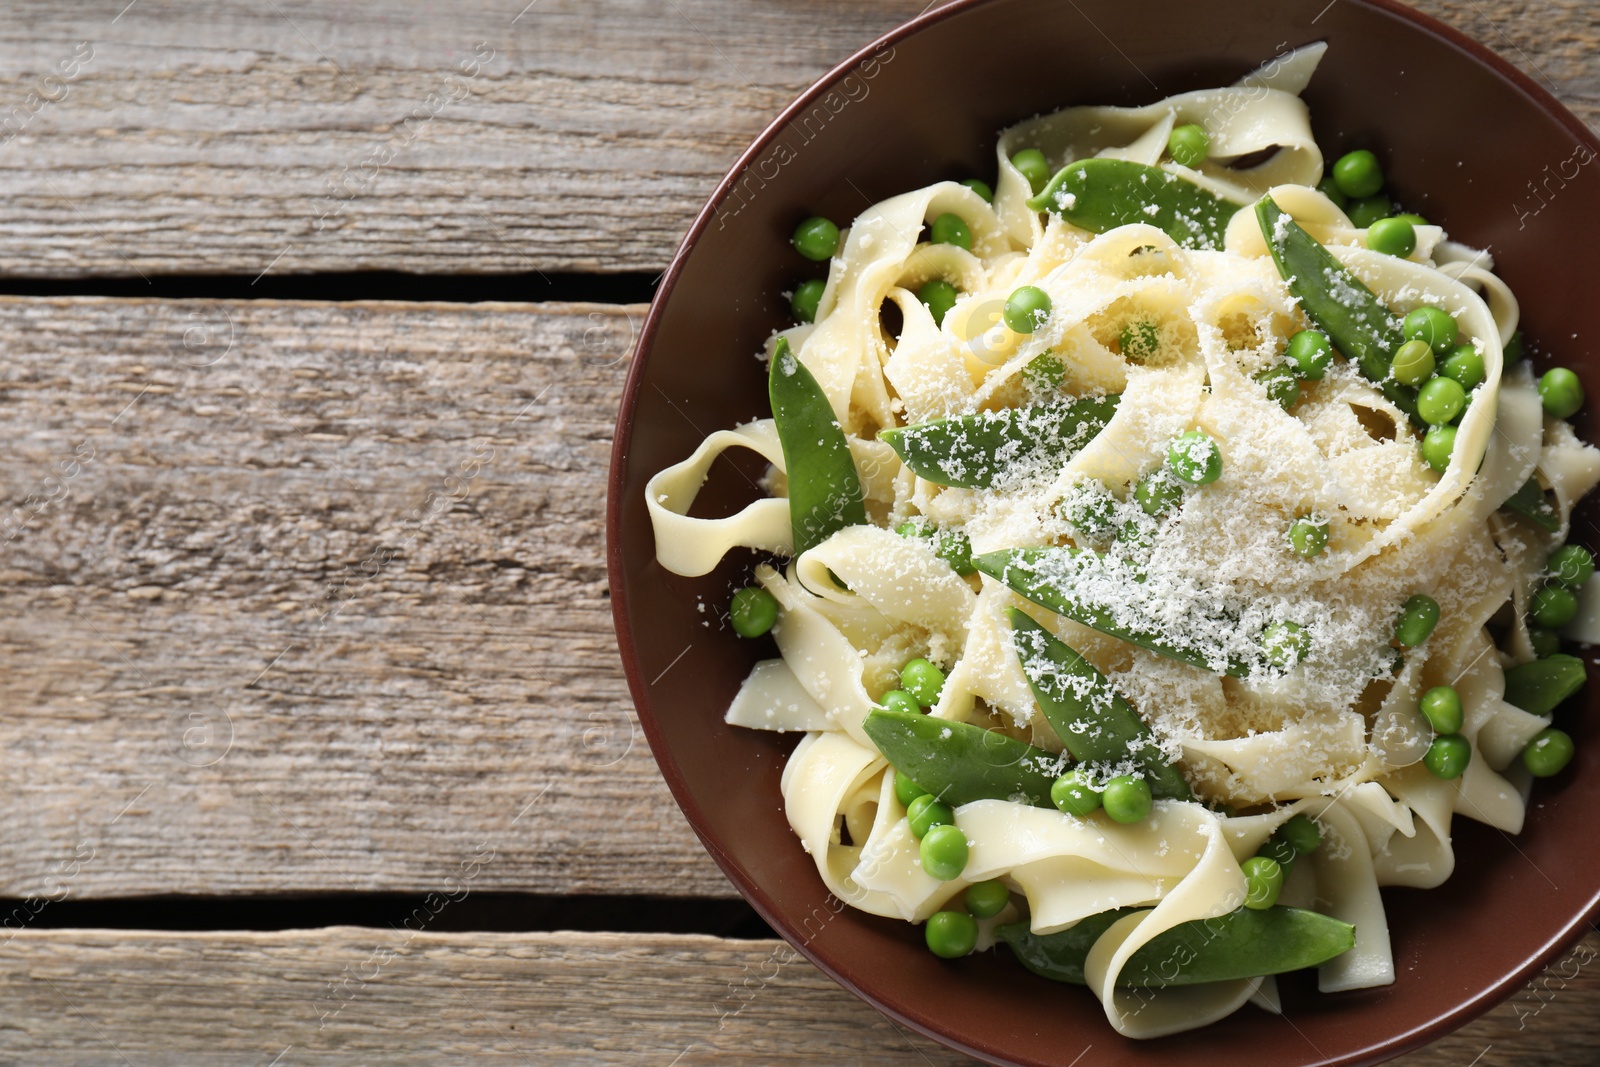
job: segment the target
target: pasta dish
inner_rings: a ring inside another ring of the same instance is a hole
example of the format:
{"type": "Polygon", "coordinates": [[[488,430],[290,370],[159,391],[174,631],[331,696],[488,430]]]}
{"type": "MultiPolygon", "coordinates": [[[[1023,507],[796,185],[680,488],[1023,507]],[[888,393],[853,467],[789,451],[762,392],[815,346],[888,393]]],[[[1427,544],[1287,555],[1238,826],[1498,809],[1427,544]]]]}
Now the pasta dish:
{"type": "Polygon", "coordinates": [[[998,137],[996,183],[943,181],[872,205],[843,230],[817,217],[797,229],[794,248],[827,269],[791,296],[798,323],[773,335],[767,350],[773,417],[716,432],[647,486],[659,563],[678,575],[706,575],[735,548],[762,554],[729,608],[737,633],[774,641],[725,714],[736,726],[803,733],[782,774],[786,816],[830,892],[860,910],[921,925],[930,950],[949,959],[1002,944],[1037,975],[1089,988],[1118,1032],[1143,1039],[1208,1024],[1250,1003],[1278,1011],[1274,974],[1315,966],[1324,993],[1396,981],[1381,886],[1437,887],[1451,876],[1456,815],[1518,833],[1534,779],[1560,773],[1573,749],[1553,714],[1584,682],[1583,661],[1560,651],[1562,640],[1600,640],[1589,552],[1565,542],[1572,506],[1600,480],[1600,456],[1567,423],[1584,398],[1572,371],[1533,372],[1518,329],[1518,303],[1489,258],[1388,199],[1378,158],[1360,148],[1325,161],[1300,96],[1324,50],[1316,44],[1278,58],[1234,86],[1174,96],[1141,108],[1073,107],[1016,124],[998,137]],[[689,514],[713,460],[732,447],[768,460],[767,496],[724,519],[689,514]]]}

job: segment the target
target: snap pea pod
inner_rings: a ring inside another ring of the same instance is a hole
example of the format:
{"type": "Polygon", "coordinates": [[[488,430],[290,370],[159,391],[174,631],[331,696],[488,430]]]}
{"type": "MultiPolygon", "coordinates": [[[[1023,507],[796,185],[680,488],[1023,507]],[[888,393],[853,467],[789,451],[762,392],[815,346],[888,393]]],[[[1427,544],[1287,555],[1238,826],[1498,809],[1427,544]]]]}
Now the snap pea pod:
{"type": "Polygon", "coordinates": [[[1118,920],[1140,909],[1132,907],[1124,907],[1087,916],[1068,928],[1051,934],[1037,935],[1032,933],[1026,920],[1001,925],[995,928],[995,935],[1007,944],[1024,967],[1036,974],[1055,981],[1082,985],[1086,983],[1084,963],[1095,942],[1118,920]]]}
{"type": "Polygon", "coordinates": [[[1530,477],[1515,493],[1502,504],[1501,508],[1527,518],[1545,531],[1553,533],[1558,532],[1561,524],[1559,516],[1535,478],[1530,477]]]}
{"type": "MultiPolygon", "coordinates": [[[[1250,663],[1231,656],[1215,664],[1199,646],[1182,643],[1159,632],[1152,610],[1150,627],[1128,626],[1118,622],[1109,610],[1079,600],[1070,585],[1074,572],[1097,557],[1071,548],[1037,547],[1001,551],[972,557],[976,569],[1002,582],[1024,598],[1096,630],[1193,666],[1241,677],[1250,673],[1250,663]]],[[[1196,606],[1204,615],[1193,620],[1192,632],[1237,630],[1238,620],[1220,607],[1196,606]]],[[[1140,587],[1131,583],[1123,603],[1137,607],[1140,587]]]]}
{"type": "MultiPolygon", "coordinates": [[[[1117,986],[1129,988],[1167,987],[1251,978],[1288,972],[1321,965],[1353,947],[1355,926],[1316,912],[1283,906],[1259,910],[1241,908],[1215,918],[1185,922],[1161,933],[1133,953],[1118,975],[1117,986]]],[[[1083,964],[1092,945],[1116,920],[1136,909],[1120,909],[1086,918],[1067,930],[1048,935],[1033,935],[1025,922],[1005,924],[995,930],[1029,970],[1051,980],[1084,984],[1083,964]]]]}
{"type": "Polygon", "coordinates": [[[1155,225],[1179,244],[1190,249],[1222,250],[1228,222],[1241,206],[1221,198],[1190,181],[1159,168],[1127,160],[1096,158],[1072,162],[1056,173],[1044,189],[1027,203],[1032,210],[1053,212],[1074,225],[1098,234],[1134,223],[1155,225]]]}
{"type": "Polygon", "coordinates": [[[1576,693],[1587,682],[1586,666],[1583,660],[1571,655],[1560,653],[1514,667],[1505,672],[1505,700],[1531,714],[1542,716],[1551,714],[1556,706],[1576,693]]]}
{"type": "Polygon", "coordinates": [[[1073,757],[1079,761],[1119,762],[1131,756],[1141,764],[1154,796],[1185,800],[1192,796],[1183,775],[1162,757],[1151,730],[1098,669],[1019,609],[1010,610],[1013,645],[1043,714],[1073,757]]]}
{"type": "Polygon", "coordinates": [[[843,528],[867,523],[860,480],[846,439],[826,395],[808,369],[791,352],[787,339],[779,338],[769,372],[769,398],[786,465],[795,556],[801,554],[843,528]]]}
{"type": "Polygon", "coordinates": [[[930,420],[880,432],[879,439],[889,444],[915,474],[937,484],[965,488],[987,488],[1004,481],[1008,474],[1020,474],[1048,462],[1063,461],[1089,442],[1104,428],[1116,410],[1119,395],[1075,399],[1062,404],[1004,410],[930,420]]]}
{"type": "Polygon", "coordinates": [[[1063,769],[1064,758],[988,729],[918,713],[875,710],[868,714],[863,728],[891,765],[921,788],[953,807],[981,799],[1017,800],[1035,806],[1050,807],[1049,790],[1063,769]]]}
{"type": "Polygon", "coordinates": [[[1399,321],[1376,295],[1317,241],[1274,203],[1270,196],[1264,196],[1256,205],[1257,218],[1271,255],[1290,291],[1310,319],[1336,346],[1354,361],[1364,376],[1381,387],[1385,396],[1421,427],[1416,405],[1417,390],[1396,380],[1390,372],[1393,355],[1405,340],[1399,321]]]}

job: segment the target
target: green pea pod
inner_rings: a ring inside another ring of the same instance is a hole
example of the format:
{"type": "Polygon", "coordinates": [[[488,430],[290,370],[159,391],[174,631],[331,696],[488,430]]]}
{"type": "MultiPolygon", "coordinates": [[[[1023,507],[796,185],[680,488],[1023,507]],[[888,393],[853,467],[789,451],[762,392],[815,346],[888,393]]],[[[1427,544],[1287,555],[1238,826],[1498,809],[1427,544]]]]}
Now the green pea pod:
{"type": "MultiPolygon", "coordinates": [[[[1117,977],[1118,987],[1151,988],[1245,979],[1288,972],[1321,965],[1355,946],[1354,926],[1316,912],[1283,906],[1259,910],[1244,908],[1211,919],[1187,921],[1161,933],[1133,953],[1117,977]]],[[[1084,984],[1083,962],[1093,944],[1115,921],[1135,909],[1120,909],[1086,918],[1067,930],[1048,935],[1033,935],[1025,922],[1001,925],[996,931],[1029,970],[1051,980],[1084,984]]]]}
{"type": "Polygon", "coordinates": [[[1021,474],[1047,463],[1064,461],[1094,438],[1112,418],[1120,397],[1110,396],[1073,399],[1067,403],[1020,409],[1009,409],[926,421],[879,432],[879,439],[889,444],[913,473],[936,484],[966,488],[987,488],[1004,481],[1008,474],[1021,474]]]}
{"type": "MultiPolygon", "coordinates": [[[[1159,624],[1153,604],[1149,613],[1149,626],[1127,626],[1117,621],[1109,610],[1080,601],[1071,588],[1076,574],[1098,557],[1073,548],[1039,547],[1001,551],[973,557],[974,566],[981,572],[999,580],[1024,598],[1098,631],[1199,668],[1240,677],[1250,674],[1251,664],[1232,657],[1215,662],[1200,645],[1187,643],[1182,634],[1169,637],[1159,624]]],[[[1217,605],[1195,605],[1196,616],[1189,620],[1188,634],[1238,629],[1238,619],[1217,605]]],[[[1140,605],[1140,585],[1131,583],[1122,604],[1137,609],[1140,605]]]]}
{"type": "Polygon", "coordinates": [[[1550,715],[1559,704],[1579,691],[1587,681],[1586,666],[1583,660],[1571,655],[1558,653],[1545,658],[1520,665],[1505,671],[1505,701],[1532,714],[1542,716],[1550,715]]]}
{"type": "Polygon", "coordinates": [[[1085,917],[1069,928],[1047,935],[1036,935],[1031,932],[1028,920],[999,925],[995,930],[996,936],[1010,947],[1019,960],[1028,970],[1051,980],[1081,985],[1085,984],[1084,963],[1095,942],[1118,920],[1139,910],[1133,906],[1106,911],[1085,917]]]}
{"type": "Polygon", "coordinates": [[[770,365],[769,398],[786,465],[795,556],[801,554],[843,528],[867,523],[862,489],[847,440],[822,389],[811,373],[791,352],[787,339],[780,338],[770,365]]]}
{"type": "Polygon", "coordinates": [[[1224,247],[1227,224],[1241,207],[1163,169],[1135,162],[1108,158],[1092,158],[1071,163],[1057,172],[1041,193],[1027,202],[1032,210],[1053,212],[1074,225],[1098,234],[1134,223],[1155,225],[1183,247],[1216,251],[1224,247]]]}
{"type": "Polygon", "coordinates": [[[1183,775],[1162,757],[1151,730],[1098,669],[1019,609],[1010,610],[1013,644],[1040,708],[1062,742],[1077,761],[1115,763],[1131,757],[1140,762],[1155,796],[1186,800],[1192,796],[1183,775]]]}
{"type": "Polygon", "coordinates": [[[1516,492],[1501,505],[1502,509],[1525,517],[1547,532],[1555,533],[1560,530],[1561,521],[1558,514],[1535,478],[1530,477],[1516,492]]]}
{"type": "Polygon", "coordinates": [[[927,715],[874,709],[866,718],[863,729],[892,766],[925,790],[953,806],[984,799],[1017,800],[1035,806],[1048,807],[1051,786],[1060,775],[1066,759],[983,727],[927,715]]]}
{"type": "Polygon", "coordinates": [[[1391,374],[1392,356],[1404,341],[1400,323],[1380,299],[1316,240],[1277,206],[1270,196],[1264,196],[1256,205],[1257,218],[1271,255],[1290,291],[1312,322],[1342,351],[1354,361],[1364,376],[1381,387],[1385,396],[1420,426],[1424,425],[1417,414],[1415,388],[1401,384],[1391,374]]]}

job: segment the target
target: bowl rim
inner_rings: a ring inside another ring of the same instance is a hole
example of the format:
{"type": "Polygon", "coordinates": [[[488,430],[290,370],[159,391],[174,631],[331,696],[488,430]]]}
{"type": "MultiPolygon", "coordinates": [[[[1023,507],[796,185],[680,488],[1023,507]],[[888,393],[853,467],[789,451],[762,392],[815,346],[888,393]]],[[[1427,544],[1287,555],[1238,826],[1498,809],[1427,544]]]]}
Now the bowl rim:
{"type": "MultiPolygon", "coordinates": [[[[997,0],[951,0],[887,31],[824,73],[771,120],[737,158],[697,214],[665,270],[632,347],[615,425],[607,482],[606,539],[607,576],[619,654],[639,721],[661,774],[695,834],[718,867],[751,906],[783,939],[830,979],[893,1020],[951,1048],[992,1063],[1012,1064],[999,1047],[981,1048],[936,1031],[886,1005],[818,955],[807,940],[791,929],[762,886],[746,879],[731,856],[707,836],[706,821],[651,714],[642,713],[647,691],[629,624],[630,613],[622,539],[623,501],[633,420],[643,377],[667,303],[689,257],[745,171],[762,157],[775,139],[840,81],[868,59],[935,24],[997,0]]],[[[1587,907],[1510,971],[1446,1013],[1341,1057],[1320,1059],[1307,1067],[1353,1067],[1380,1062],[1426,1046],[1493,1008],[1576,941],[1600,916],[1600,890],[1598,886],[1587,907]]],[[[1343,0],[1402,21],[1477,61],[1524,95],[1539,110],[1562,125],[1576,139],[1600,157],[1600,138],[1545,87],[1475,38],[1397,0],[1343,0]]]]}

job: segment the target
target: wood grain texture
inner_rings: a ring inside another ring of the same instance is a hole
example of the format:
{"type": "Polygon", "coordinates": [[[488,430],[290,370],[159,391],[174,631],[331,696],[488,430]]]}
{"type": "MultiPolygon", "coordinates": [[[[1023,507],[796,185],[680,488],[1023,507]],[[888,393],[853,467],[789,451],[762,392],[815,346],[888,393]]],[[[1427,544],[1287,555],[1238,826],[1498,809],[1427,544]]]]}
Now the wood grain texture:
{"type": "Polygon", "coordinates": [[[615,650],[602,556],[604,481],[615,409],[638,308],[585,306],[309,304],[0,299],[0,427],[0,663],[0,789],[21,813],[0,823],[0,895],[53,894],[61,881],[79,897],[155,893],[429,890],[487,849],[473,888],[549,892],[733,896],[677,811],[637,728],[615,650]]]}
{"type": "MultiPolygon", "coordinates": [[[[818,0],[781,4],[712,0],[535,0],[462,0],[443,9],[428,0],[371,0],[334,4],[295,0],[139,0],[113,21],[125,3],[67,5],[55,0],[10,3],[0,35],[0,273],[55,276],[336,271],[385,268],[421,272],[660,271],[694,215],[744,146],[806,85],[870,40],[922,10],[926,0],[818,0]],[[61,68],[76,72],[71,80],[44,82],[61,68]],[[86,41],[93,58],[70,64],[86,41]]],[[[1588,122],[1600,121],[1600,8],[1586,0],[1425,0],[1416,6],[1490,46],[1552,90],[1588,122]]]]}
{"type": "MultiPolygon", "coordinates": [[[[0,1001],[7,1005],[8,1024],[0,1028],[0,1056],[14,1062],[331,1065],[380,1061],[390,1065],[499,1061],[539,1064],[694,1065],[718,1063],[868,1064],[943,1067],[974,1062],[888,1020],[822,976],[782,941],[730,941],[700,936],[589,934],[437,934],[345,928],[277,933],[170,934],[97,931],[27,931],[0,945],[0,1001]]],[[[1599,938],[1594,935],[1556,969],[1570,978],[1549,977],[1455,1034],[1397,1062],[1407,1067],[1535,1067],[1596,1062],[1600,1041],[1589,1022],[1600,999],[1599,938]]]]}
{"type": "Polygon", "coordinates": [[[969,1062],[891,1023],[805,963],[786,943],[772,941],[729,941],[699,936],[588,934],[437,934],[351,928],[273,934],[24,933],[0,948],[0,997],[8,1007],[8,1024],[0,1029],[0,1058],[29,1063],[65,1054],[75,1062],[216,1063],[301,1065],[361,1063],[424,1064],[500,1059],[529,1064],[703,1064],[708,1062],[937,1064],[969,1062]]]}

